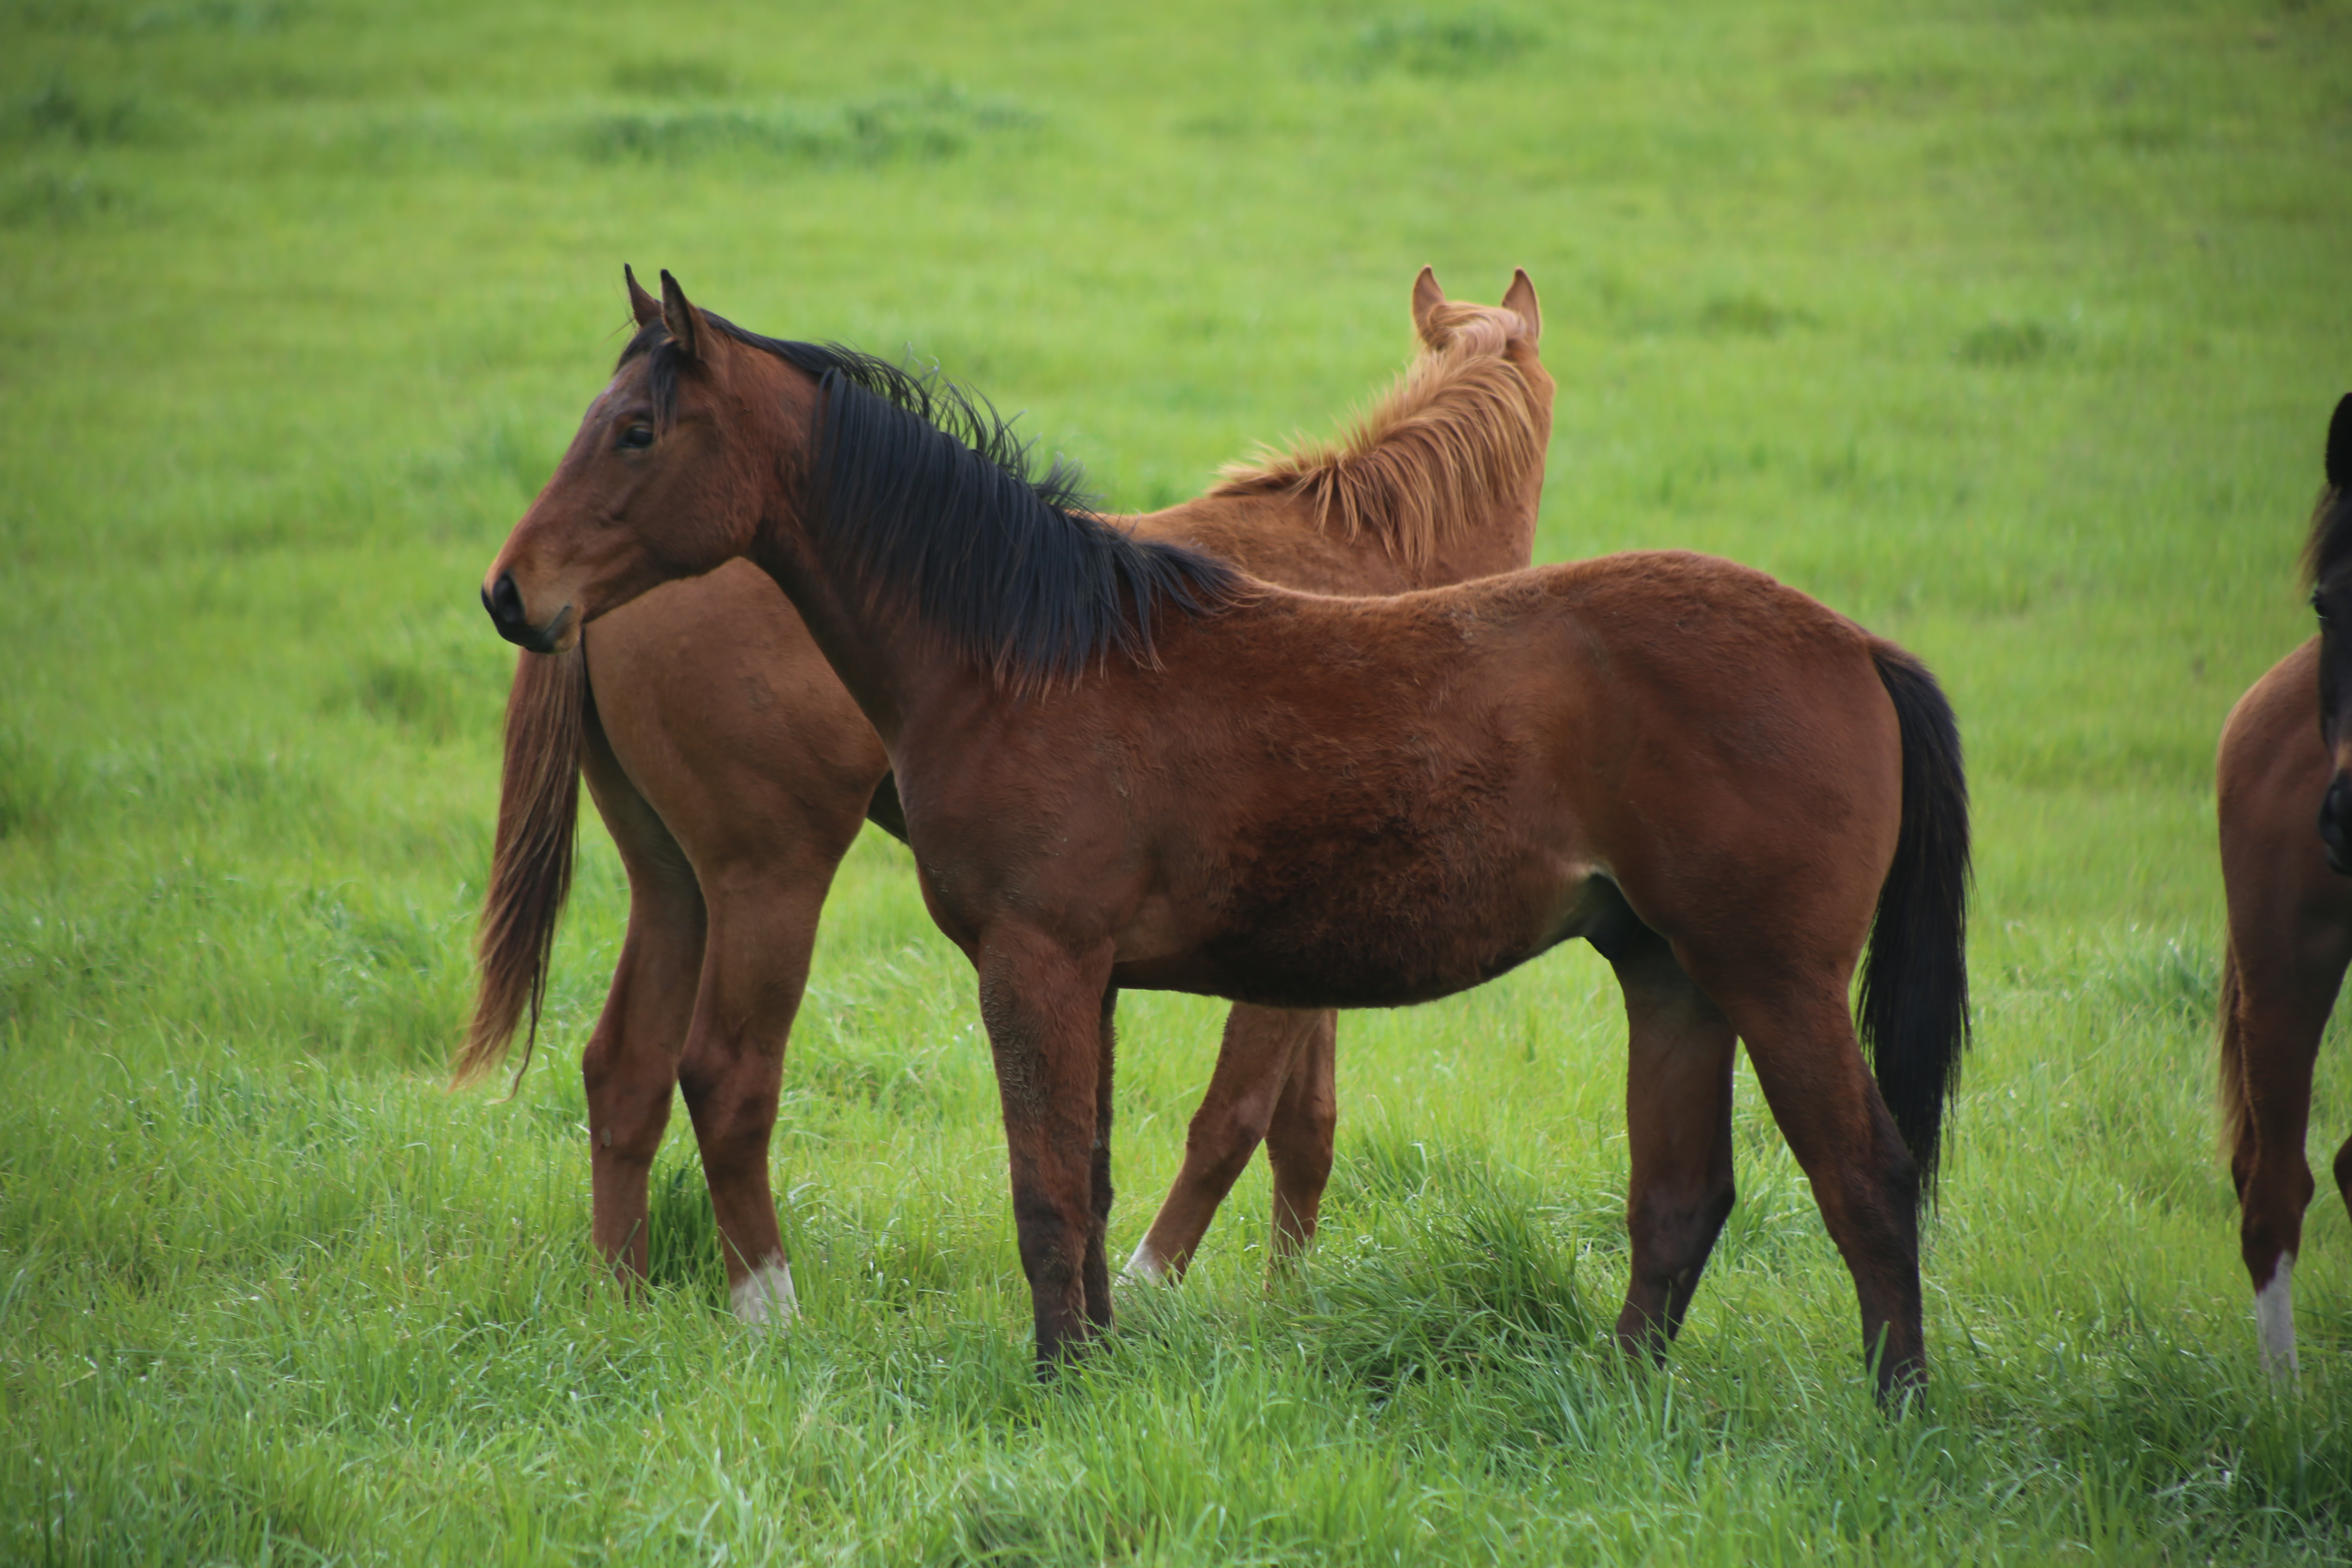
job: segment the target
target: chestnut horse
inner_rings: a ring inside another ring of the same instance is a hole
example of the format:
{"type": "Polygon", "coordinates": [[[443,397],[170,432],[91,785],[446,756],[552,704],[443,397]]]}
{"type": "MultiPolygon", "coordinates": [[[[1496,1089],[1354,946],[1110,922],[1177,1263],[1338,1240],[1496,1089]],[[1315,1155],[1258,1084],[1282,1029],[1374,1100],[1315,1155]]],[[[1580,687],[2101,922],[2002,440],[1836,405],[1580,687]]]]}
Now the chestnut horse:
{"type": "Polygon", "coordinates": [[[1000,1089],[1020,1255],[1031,1291],[1041,1372],[1108,1326],[1112,1009],[1119,986],[1175,989],[1291,1009],[1410,1005],[1475,985],[1573,936],[1589,939],[1617,969],[1629,1016],[1632,1277],[1616,1333],[1628,1351],[1663,1357],[1733,1200],[1730,1074],[1740,1039],[1851,1273],[1880,1394],[1925,1377],[1916,1224],[1967,1026],[1964,929],[1969,828],[1956,724],[1934,679],[1912,656],[1759,572],[1686,552],[1634,552],[1382,598],[1331,598],[1276,588],[1178,544],[1133,539],[1004,465],[1006,443],[941,432],[882,365],[844,350],[757,337],[695,309],[667,273],[663,296],[483,581],[485,608],[509,640],[551,654],[575,646],[582,626],[664,582],[747,556],[782,586],[888,751],[929,910],[974,965],[1000,1089]],[[1878,1078],[1860,1052],[1848,985],[1868,943],[1859,1008],[1878,1078]]]}
{"type": "MultiPolygon", "coordinates": [[[[2315,1059],[2352,951],[2352,726],[2345,707],[2352,698],[2352,396],[2345,397],[2333,414],[2325,458],[2326,484],[2313,514],[2303,562],[2319,633],[2269,670],[2235,705],[2223,727],[2216,769],[2219,834],[2229,931],[2220,1003],[2219,1066],[2231,1170],[2242,1206],[2241,1249],[2253,1286],[2262,1361],[2273,1376],[2292,1379],[2297,1367],[2291,1290],[2305,1211],[2315,1189],[2305,1151],[2315,1059]]],[[[2352,1205],[2352,1140],[2336,1153],[2332,1171],[2340,1194],[2352,1205]]]]}
{"type": "MultiPolygon", "coordinates": [[[[768,1153],[785,1047],[805,982],[820,910],[838,863],[867,815],[903,837],[883,745],[770,578],[745,562],[654,591],[609,615],[565,655],[521,655],[510,700],[497,849],[483,916],[476,1018],[457,1067],[461,1082],[490,1068],[541,994],[569,872],[582,771],[628,872],[628,928],[606,1004],[583,1057],[592,1142],[593,1240],[625,1278],[646,1268],[648,1173],[679,1085],[694,1123],[740,1318],[758,1324],[785,1321],[794,1302],[770,1186],[768,1153]]],[[[1412,289],[1412,320],[1424,353],[1341,444],[1231,468],[1207,497],[1120,523],[1139,535],[1193,544],[1271,581],[1322,592],[1396,593],[1527,565],[1537,516],[1554,385],[1538,360],[1539,306],[1522,271],[1497,309],[1448,300],[1426,268],[1412,289]]],[[[1330,1011],[1235,1006],[1206,1098],[1190,1128],[1182,1170],[1128,1268],[1138,1278],[1180,1275],[1222,1200],[1263,1139],[1274,1171],[1274,1245],[1278,1257],[1312,1236],[1332,1156],[1334,1017],[1330,1011]]]]}

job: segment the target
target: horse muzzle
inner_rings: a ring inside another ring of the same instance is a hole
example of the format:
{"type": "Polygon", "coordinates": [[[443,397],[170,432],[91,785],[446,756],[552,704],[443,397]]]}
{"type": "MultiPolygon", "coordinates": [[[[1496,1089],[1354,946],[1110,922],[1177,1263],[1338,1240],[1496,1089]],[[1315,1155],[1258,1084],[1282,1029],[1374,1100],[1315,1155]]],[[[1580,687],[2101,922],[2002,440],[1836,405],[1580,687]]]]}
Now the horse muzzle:
{"type": "Polygon", "coordinates": [[[2340,773],[2332,779],[2318,813],[2317,830],[2326,850],[2326,858],[2330,868],[2338,874],[2352,876],[2352,787],[2347,787],[2347,776],[2340,773]]]}
{"type": "Polygon", "coordinates": [[[543,627],[531,624],[511,574],[502,573],[495,583],[481,589],[482,605],[500,637],[527,650],[543,654],[556,651],[572,618],[572,606],[567,605],[543,627]]]}

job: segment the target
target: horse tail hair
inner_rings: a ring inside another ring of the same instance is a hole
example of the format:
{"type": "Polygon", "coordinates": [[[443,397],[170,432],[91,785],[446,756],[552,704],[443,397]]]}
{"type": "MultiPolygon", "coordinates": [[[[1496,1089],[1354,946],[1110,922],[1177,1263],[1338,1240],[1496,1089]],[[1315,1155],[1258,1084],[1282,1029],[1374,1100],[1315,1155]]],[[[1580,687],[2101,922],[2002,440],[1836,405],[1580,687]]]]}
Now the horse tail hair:
{"type": "Polygon", "coordinates": [[[520,654],[507,708],[500,798],[492,864],[477,937],[478,985],[472,1020],[452,1068],[452,1088],[466,1086],[488,1073],[502,1059],[527,1011],[530,1026],[520,1071],[528,1068],[541,1019],[557,924],[571,887],[574,859],[582,748],[592,701],[583,645],[576,642],[571,649],[555,655],[520,654]]]}
{"type": "Polygon", "coordinates": [[[1958,1084],[1959,1061],[1970,1033],[1965,942],[1970,859],[1968,795],[1958,731],[1949,702],[1933,676],[1916,658],[1890,643],[1874,648],[1874,665],[1897,713],[1901,749],[1902,807],[1896,851],[1880,895],[1859,994],[1859,1034],[1872,1059],[1880,1092],[1917,1167],[1921,1195],[1933,1199],[1938,1171],[1942,1117],[1958,1084]]]}
{"type": "Polygon", "coordinates": [[[2219,1077],[2219,1106],[2223,1153],[2231,1160],[2234,1172],[2236,1152],[2251,1142],[2252,1118],[2242,1029],[2242,985],[2235,944],[2225,947],[2217,1012],[2217,1058],[2219,1077]]]}

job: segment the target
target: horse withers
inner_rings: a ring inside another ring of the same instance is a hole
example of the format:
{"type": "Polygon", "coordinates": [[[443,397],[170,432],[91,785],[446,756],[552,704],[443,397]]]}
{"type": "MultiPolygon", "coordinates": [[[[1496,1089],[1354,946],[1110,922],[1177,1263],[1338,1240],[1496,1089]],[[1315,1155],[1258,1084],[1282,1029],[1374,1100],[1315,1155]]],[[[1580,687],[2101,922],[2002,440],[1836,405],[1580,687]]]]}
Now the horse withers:
{"type": "MultiPolygon", "coordinates": [[[[770,1184],[769,1157],[786,1046],[805,984],[819,913],[837,866],[867,816],[904,837],[884,746],[769,576],[741,561],[649,593],[600,619],[566,655],[521,655],[509,702],[499,834],[482,920],[476,1017],[457,1068],[460,1081],[488,1071],[537,1006],[571,870],[579,778],[584,773],[630,879],[627,930],[605,1005],[582,1058],[592,1150],[593,1240],[625,1280],[641,1277],[647,1260],[648,1173],[680,1089],[693,1123],[740,1318],[770,1327],[790,1319],[796,1302],[770,1184]]],[[[1525,566],[1530,558],[1554,390],[1539,359],[1540,311],[1532,283],[1517,273],[1498,308],[1450,300],[1425,268],[1410,294],[1419,356],[1342,439],[1230,467],[1205,496],[1118,525],[1201,548],[1264,578],[1318,592],[1393,593],[1525,566]]],[[[1334,1016],[1329,1011],[1242,1005],[1234,1010],[1177,1178],[1128,1268],[1138,1278],[1180,1277],[1216,1210],[1262,1140],[1274,1170],[1273,1254],[1280,1259],[1313,1236],[1332,1157],[1334,1016]]],[[[659,318],[659,303],[632,287],[639,324],[659,318]]]]}
{"type": "MultiPolygon", "coordinates": [[[[2219,1060],[2225,1140],[2242,1211],[2241,1247],[2254,1292],[2261,1358],[2273,1375],[2289,1380],[2298,1368],[2291,1289],[2304,1214],[2316,1188],[2305,1155],[2313,1078],[2318,1047],[2352,953],[2352,395],[2337,404],[2326,440],[2324,488],[2314,510],[2303,558],[2318,633],[2263,675],[2234,706],[2223,727],[2217,765],[2218,826],[2229,924],[2219,1018],[2219,1060]]],[[[2332,1163],[2336,1189],[2352,1206],[2352,1139],[2332,1163]]]]}
{"type": "Polygon", "coordinates": [[[1966,1030],[1967,803],[1956,724],[1935,680],[1909,654],[1759,572],[1687,552],[1633,552],[1371,600],[1290,593],[1178,545],[1133,538],[928,420],[862,355],[750,334],[695,309],[666,273],[662,300],[483,581],[484,602],[502,636],[542,653],[574,647],[581,626],[660,584],[745,556],[776,579],[889,752],[929,910],[975,966],[1006,1130],[1015,1221],[1043,1370],[1108,1325],[1112,1009],[1118,986],[1181,990],[1287,1008],[1410,1005],[1475,985],[1573,936],[1590,939],[1617,970],[1629,1016],[1632,1275],[1616,1331],[1629,1352],[1664,1353],[1732,1203],[1731,1070],[1741,1039],[1855,1284],[1864,1344],[1881,1394],[1925,1377],[1916,1224],[1966,1030]],[[1859,1013],[1878,1072],[1864,1062],[1847,988],[1868,947],[1859,1013]]]}

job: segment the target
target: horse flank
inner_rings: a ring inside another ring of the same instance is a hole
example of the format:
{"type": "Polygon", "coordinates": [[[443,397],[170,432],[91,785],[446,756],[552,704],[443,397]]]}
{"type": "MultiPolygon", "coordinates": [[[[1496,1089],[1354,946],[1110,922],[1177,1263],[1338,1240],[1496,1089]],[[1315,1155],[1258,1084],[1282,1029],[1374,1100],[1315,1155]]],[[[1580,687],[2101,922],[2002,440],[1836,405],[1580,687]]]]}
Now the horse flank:
{"type": "Polygon", "coordinates": [[[1413,566],[1424,565],[1438,547],[1522,483],[1545,454],[1531,406],[1534,395],[1517,365],[1501,353],[1507,340],[1495,312],[1451,305],[1440,310],[1435,325],[1454,329],[1447,343],[1419,357],[1337,444],[1302,440],[1286,452],[1266,451],[1253,460],[1225,466],[1211,497],[1283,492],[1312,499],[1318,526],[1351,541],[1371,534],[1395,559],[1413,566]]]}

